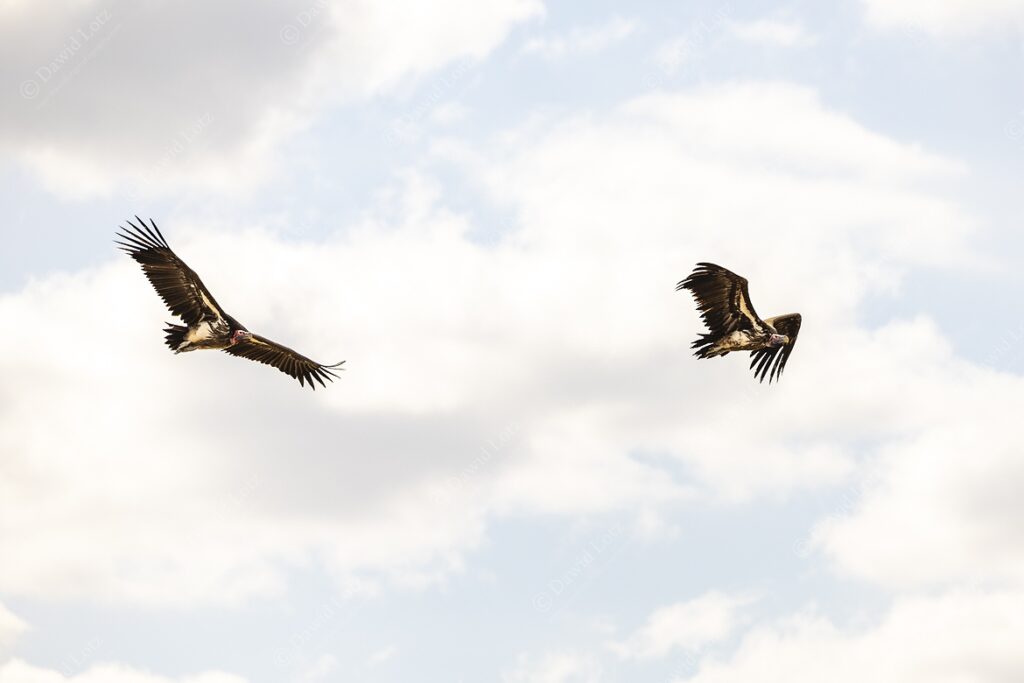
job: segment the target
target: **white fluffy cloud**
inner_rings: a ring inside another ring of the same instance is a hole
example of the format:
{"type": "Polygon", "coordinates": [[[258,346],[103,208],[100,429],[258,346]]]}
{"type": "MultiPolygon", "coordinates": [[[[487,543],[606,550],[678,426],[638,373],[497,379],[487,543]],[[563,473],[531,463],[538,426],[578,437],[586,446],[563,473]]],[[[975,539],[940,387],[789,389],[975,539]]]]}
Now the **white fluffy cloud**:
{"type": "Polygon", "coordinates": [[[155,675],[121,665],[113,664],[96,666],[83,673],[70,676],[55,670],[39,668],[28,664],[21,660],[13,660],[0,666],[0,683],[245,683],[245,680],[237,676],[218,672],[210,672],[179,678],[169,678],[155,675]]]}
{"type": "Polygon", "coordinates": [[[1013,31],[1024,27],[1024,3],[1020,0],[945,0],[938,2],[927,0],[863,0],[868,21],[873,26],[884,29],[897,29],[922,32],[942,37],[963,37],[976,35],[988,31],[1013,31]]]}
{"type": "Polygon", "coordinates": [[[0,150],[28,165],[58,195],[76,197],[106,195],[120,189],[146,197],[192,188],[232,191],[247,188],[270,175],[277,149],[290,134],[310,121],[325,104],[379,94],[405,80],[421,77],[460,59],[479,59],[501,42],[512,26],[543,11],[539,0],[445,0],[428,5],[404,0],[327,2],[323,0],[260,0],[253,2],[136,3],[128,1],[64,0],[48,4],[28,3],[9,6],[0,30],[4,58],[0,62],[0,79],[13,94],[0,114],[0,150]]]}
{"type": "Polygon", "coordinates": [[[957,683],[980,680],[998,683],[1019,681],[1024,667],[1024,651],[1019,647],[1024,637],[1024,595],[1017,593],[985,593],[957,592],[938,597],[909,597],[900,599],[877,625],[842,627],[810,612],[750,631],[734,654],[721,661],[703,661],[699,672],[686,683],[744,683],[754,680],[770,683],[808,683],[827,680],[837,683],[957,683]]]}
{"type": "Polygon", "coordinates": [[[0,654],[5,649],[14,643],[17,638],[28,629],[28,625],[0,602],[0,654]]]}
{"type": "Polygon", "coordinates": [[[694,599],[661,608],[652,613],[643,627],[625,640],[610,646],[622,658],[649,659],[665,657],[675,650],[695,651],[732,635],[743,622],[741,610],[752,601],[749,597],[729,596],[714,591],[694,599]]]}
{"type": "Polygon", "coordinates": [[[293,242],[259,229],[233,230],[181,220],[162,221],[167,236],[229,310],[249,326],[323,361],[349,360],[342,381],[314,395],[272,370],[213,353],[171,357],[159,341],[164,310],[133,263],[120,255],[87,271],[42,279],[0,299],[0,318],[17,322],[20,335],[0,337],[0,450],[13,455],[0,462],[0,554],[17,547],[18,562],[0,564],[0,590],[13,594],[174,603],[232,601],[284,591],[287,568],[316,561],[352,585],[385,578],[416,586],[458,570],[494,515],[512,513],[576,514],[653,508],[686,498],[739,502],[849,481],[857,461],[843,440],[901,438],[929,423],[918,407],[899,400],[902,382],[924,378],[935,399],[958,389],[941,333],[926,320],[897,322],[869,333],[854,323],[866,296],[890,292],[903,270],[923,264],[948,268],[968,256],[973,223],[954,203],[928,187],[958,171],[958,166],[914,147],[895,143],[824,107],[808,90],[784,84],[739,84],[640,98],[604,116],[511,131],[481,156],[452,143],[442,151],[472,174],[495,202],[514,209],[518,222],[493,246],[474,241],[470,220],[446,209],[436,187],[419,173],[407,176],[403,191],[385,196],[381,209],[322,243],[293,242]],[[700,325],[690,303],[674,286],[698,260],[716,260],[747,275],[760,313],[803,312],[806,326],[784,382],[772,387],[755,384],[743,358],[696,362],[686,347],[700,325]]]}
{"type": "Polygon", "coordinates": [[[913,405],[921,426],[912,433],[881,448],[852,508],[823,522],[816,532],[817,542],[842,573],[896,587],[990,580],[1024,585],[1024,509],[1018,492],[1024,488],[1024,471],[1019,458],[1024,442],[1019,430],[1007,429],[1017,418],[1017,403],[1013,397],[1024,394],[1024,379],[962,364],[947,351],[937,365],[914,368],[901,393],[901,400],[913,405]],[[945,371],[954,377],[955,389],[939,389],[948,380],[940,375],[945,371]]]}

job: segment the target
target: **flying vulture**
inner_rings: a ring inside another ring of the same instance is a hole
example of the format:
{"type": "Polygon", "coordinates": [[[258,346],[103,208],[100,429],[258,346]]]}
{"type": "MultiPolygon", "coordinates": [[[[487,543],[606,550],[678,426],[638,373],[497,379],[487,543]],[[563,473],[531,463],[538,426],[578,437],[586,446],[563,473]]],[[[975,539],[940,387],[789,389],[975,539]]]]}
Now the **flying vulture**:
{"type": "Polygon", "coordinates": [[[699,359],[725,355],[732,351],[751,351],[751,366],[761,382],[768,376],[770,383],[781,375],[794,348],[801,324],[801,314],[794,313],[761,320],[756,313],[750,300],[746,279],[720,266],[710,263],[698,263],[692,274],[677,285],[677,290],[686,289],[691,292],[709,332],[701,335],[691,346],[699,359]]]}
{"type": "Polygon", "coordinates": [[[293,350],[253,333],[222,309],[194,271],[172,251],[152,219],[149,226],[136,216],[139,226],[128,220],[129,228],[120,227],[115,244],[141,265],[145,274],[170,311],[183,320],[186,326],[171,324],[164,330],[166,343],[176,354],[204,349],[222,350],[230,354],[272,366],[316,390],[315,381],[325,387],[324,380],[333,381],[343,361],[334,365],[323,365],[301,355],[293,350]]]}

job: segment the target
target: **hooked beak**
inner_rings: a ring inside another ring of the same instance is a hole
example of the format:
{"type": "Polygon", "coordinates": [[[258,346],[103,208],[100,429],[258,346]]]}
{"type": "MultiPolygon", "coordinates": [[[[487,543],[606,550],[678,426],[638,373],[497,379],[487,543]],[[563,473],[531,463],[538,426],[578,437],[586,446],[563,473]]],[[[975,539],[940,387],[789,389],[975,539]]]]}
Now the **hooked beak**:
{"type": "Polygon", "coordinates": [[[768,345],[773,348],[777,348],[783,346],[788,342],[788,338],[784,335],[772,334],[768,342],[768,345]]]}

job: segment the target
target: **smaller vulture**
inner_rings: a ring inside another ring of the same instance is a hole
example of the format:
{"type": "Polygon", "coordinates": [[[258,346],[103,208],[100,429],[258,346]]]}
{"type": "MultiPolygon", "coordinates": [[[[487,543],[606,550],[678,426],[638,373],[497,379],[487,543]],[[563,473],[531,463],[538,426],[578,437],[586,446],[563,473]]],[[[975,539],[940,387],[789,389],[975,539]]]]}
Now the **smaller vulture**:
{"type": "Polygon", "coordinates": [[[170,311],[182,319],[186,326],[171,324],[164,330],[166,343],[176,354],[204,349],[222,350],[230,354],[272,366],[315,390],[317,381],[321,386],[339,376],[334,373],[345,361],[332,365],[320,364],[286,347],[253,333],[223,310],[194,271],[172,251],[152,219],[149,226],[137,216],[138,226],[128,220],[129,229],[122,227],[114,243],[140,264],[145,274],[170,311]]]}
{"type": "Polygon", "coordinates": [[[769,383],[781,376],[795,345],[802,319],[800,314],[794,313],[761,320],[757,315],[750,300],[746,279],[720,266],[710,263],[699,263],[688,278],[678,283],[676,290],[686,289],[691,292],[709,332],[700,336],[691,346],[699,359],[726,355],[732,351],[751,351],[751,366],[761,382],[768,376],[769,383]]]}

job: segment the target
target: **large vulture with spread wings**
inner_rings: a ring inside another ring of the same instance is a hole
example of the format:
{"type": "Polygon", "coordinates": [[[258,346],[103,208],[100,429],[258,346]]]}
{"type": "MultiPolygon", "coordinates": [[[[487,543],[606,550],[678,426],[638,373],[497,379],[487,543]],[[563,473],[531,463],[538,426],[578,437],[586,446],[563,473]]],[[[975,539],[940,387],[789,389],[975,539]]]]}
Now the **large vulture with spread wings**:
{"type": "Polygon", "coordinates": [[[171,312],[182,319],[186,326],[171,324],[165,329],[167,345],[176,353],[207,349],[222,350],[230,354],[272,366],[315,390],[317,381],[321,386],[338,376],[334,373],[345,361],[332,365],[320,364],[286,347],[253,333],[223,310],[195,272],[172,251],[152,219],[149,226],[136,216],[139,226],[128,220],[129,229],[122,227],[115,243],[142,266],[143,271],[171,312]]]}
{"type": "Polygon", "coordinates": [[[751,351],[751,366],[762,383],[767,376],[770,383],[781,376],[795,345],[802,319],[798,312],[762,320],[758,317],[751,303],[746,279],[720,266],[709,263],[699,263],[691,275],[677,285],[677,290],[686,289],[692,293],[708,331],[690,345],[699,359],[726,355],[732,351],[751,351]]]}

